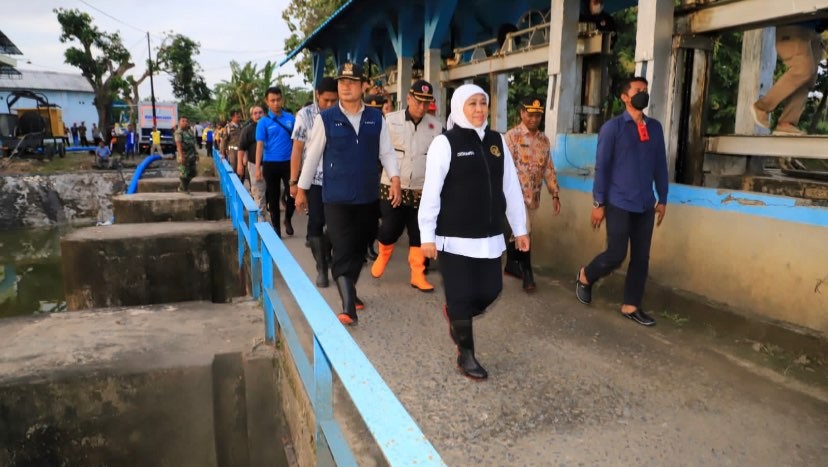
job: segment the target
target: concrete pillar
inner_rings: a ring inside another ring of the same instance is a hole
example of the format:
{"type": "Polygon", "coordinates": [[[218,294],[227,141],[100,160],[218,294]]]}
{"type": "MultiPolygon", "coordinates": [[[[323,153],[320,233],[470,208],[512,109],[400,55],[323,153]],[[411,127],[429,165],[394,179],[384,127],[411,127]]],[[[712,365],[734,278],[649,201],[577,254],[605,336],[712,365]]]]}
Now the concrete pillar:
{"type": "Polygon", "coordinates": [[[500,73],[502,74],[490,75],[490,128],[495,131],[505,133],[508,129],[509,124],[508,119],[508,74],[500,73]]]}
{"type": "Polygon", "coordinates": [[[669,99],[670,87],[672,44],[672,39],[674,24],[674,0],[638,0],[638,9],[635,56],[636,66],[636,75],[645,77],[649,82],[650,103],[646,114],[664,123],[670,115],[667,105],[669,99]]]}
{"type": "Polygon", "coordinates": [[[569,133],[573,131],[574,110],[575,104],[576,70],[577,29],[580,4],[580,0],[551,0],[551,21],[549,39],[549,56],[548,67],[549,83],[547,93],[547,111],[545,115],[545,130],[554,147],[557,134],[569,133]]]}
{"type": "Polygon", "coordinates": [[[440,49],[428,49],[425,51],[424,64],[424,72],[425,80],[432,84],[435,101],[437,108],[436,116],[441,122],[445,122],[447,111],[446,113],[445,104],[443,99],[445,95],[441,81],[440,83],[441,65],[441,60],[440,49]]]}
{"type": "Polygon", "coordinates": [[[412,79],[413,57],[402,57],[398,56],[397,67],[397,81],[396,88],[397,104],[396,109],[399,110],[405,108],[405,98],[408,93],[412,83],[412,79]]]}
{"type": "MultiPolygon", "coordinates": [[[[736,114],[735,134],[743,134],[766,135],[771,131],[755,124],[750,107],[760,96],[766,94],[773,84],[773,76],[776,65],[777,57],[775,45],[775,28],[769,26],[768,28],[745,31],[743,37],[739,89],[736,114]]],[[[747,170],[752,173],[763,173],[764,159],[759,157],[749,158],[747,170]]]]}

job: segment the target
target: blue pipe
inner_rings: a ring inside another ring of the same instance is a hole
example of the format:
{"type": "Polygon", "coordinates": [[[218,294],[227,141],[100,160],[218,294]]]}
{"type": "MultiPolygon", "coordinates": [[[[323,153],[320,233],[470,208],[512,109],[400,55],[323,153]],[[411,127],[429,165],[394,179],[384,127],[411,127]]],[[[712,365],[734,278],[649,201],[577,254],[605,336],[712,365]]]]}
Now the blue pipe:
{"type": "Polygon", "coordinates": [[[134,194],[137,190],[139,181],[145,169],[154,161],[162,159],[160,155],[155,154],[146,157],[137,167],[134,173],[127,191],[126,194],[134,194]]]}

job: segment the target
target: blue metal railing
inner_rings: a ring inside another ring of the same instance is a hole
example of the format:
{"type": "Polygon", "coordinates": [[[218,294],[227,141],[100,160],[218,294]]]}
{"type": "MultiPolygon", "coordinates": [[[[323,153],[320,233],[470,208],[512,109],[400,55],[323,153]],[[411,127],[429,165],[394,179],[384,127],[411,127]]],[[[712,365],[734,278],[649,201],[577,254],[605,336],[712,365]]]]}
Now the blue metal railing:
{"type": "Polygon", "coordinates": [[[257,206],[229,164],[214,149],[213,156],[227,204],[227,211],[239,236],[239,264],[241,268],[246,245],[251,254],[251,280],[254,299],[262,295],[265,320],[265,337],[268,342],[274,342],[276,321],[286,344],[315,413],[317,465],[324,465],[327,453],[337,466],[356,466],[357,462],[333,413],[333,372],[335,371],[341,383],[389,464],[393,466],[441,466],[445,463],[336,316],[268,222],[260,222],[257,206]],[[301,346],[297,332],[281,298],[286,292],[292,295],[313,333],[313,352],[311,361],[301,346]],[[274,265],[282,277],[288,289],[279,291],[274,287],[274,265]]]}

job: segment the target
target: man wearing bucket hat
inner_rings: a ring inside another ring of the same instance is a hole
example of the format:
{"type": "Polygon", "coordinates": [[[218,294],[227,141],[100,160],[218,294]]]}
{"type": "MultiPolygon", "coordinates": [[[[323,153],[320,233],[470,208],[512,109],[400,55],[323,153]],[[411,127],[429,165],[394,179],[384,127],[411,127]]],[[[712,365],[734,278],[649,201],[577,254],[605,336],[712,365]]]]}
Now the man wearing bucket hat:
{"type": "MultiPolygon", "coordinates": [[[[442,126],[436,118],[426,113],[428,106],[434,99],[432,85],[426,81],[420,80],[413,84],[406,98],[407,109],[386,114],[391,140],[397,155],[401,176],[402,204],[394,208],[385,196],[381,196],[380,207],[382,222],[378,235],[379,247],[379,255],[371,269],[372,276],[378,279],[382,276],[394,250],[395,243],[406,229],[409,241],[408,263],[411,271],[410,282],[411,286],[423,292],[431,292],[434,288],[425,278],[425,265],[426,259],[420,248],[420,234],[418,224],[418,211],[425,176],[427,151],[433,139],[442,133],[442,126]]],[[[389,193],[391,185],[387,173],[383,172],[380,188],[381,195],[389,193]]]]}
{"type": "MultiPolygon", "coordinates": [[[[523,100],[520,106],[521,123],[507,132],[505,139],[514,160],[524,199],[526,209],[527,233],[531,233],[531,225],[539,208],[541,189],[544,181],[553,200],[553,214],[558,216],[561,206],[559,196],[559,188],[550,152],[551,144],[549,138],[539,128],[544,110],[543,100],[535,97],[530,97],[523,100]]],[[[527,293],[536,289],[531,263],[530,251],[517,251],[513,240],[507,244],[507,257],[504,274],[523,279],[523,288],[527,293]]]]}
{"type": "Polygon", "coordinates": [[[345,62],[339,67],[337,81],[339,101],[337,105],[321,112],[316,118],[307,145],[296,196],[296,206],[303,212],[307,205],[306,191],[311,187],[316,167],[323,161],[323,185],[322,194],[328,230],[333,248],[332,274],[340,294],[343,307],[338,319],[345,325],[355,324],[357,320],[356,309],[361,303],[357,297],[355,288],[365,256],[365,247],[376,224],[376,207],[380,177],[378,159],[390,178],[391,186],[388,196],[393,207],[401,203],[400,181],[396,155],[389,134],[388,127],[380,111],[365,106],[362,100],[362,83],[365,79],[361,64],[345,62]]]}

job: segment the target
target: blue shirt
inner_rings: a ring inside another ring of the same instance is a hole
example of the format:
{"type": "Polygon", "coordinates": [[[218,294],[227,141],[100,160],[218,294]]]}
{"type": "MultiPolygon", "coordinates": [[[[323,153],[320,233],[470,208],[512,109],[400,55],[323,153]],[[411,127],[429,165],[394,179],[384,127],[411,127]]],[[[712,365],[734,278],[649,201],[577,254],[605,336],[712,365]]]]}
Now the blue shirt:
{"type": "Polygon", "coordinates": [[[263,155],[262,160],[269,162],[280,162],[289,161],[291,157],[292,145],[291,135],[293,131],[295,120],[294,116],[286,111],[282,111],[281,115],[277,116],[270,110],[267,116],[260,119],[257,125],[256,132],[256,141],[264,143],[263,155]]]}
{"type": "Polygon", "coordinates": [[[666,151],[662,126],[657,120],[645,117],[644,121],[649,137],[649,141],[640,141],[637,124],[627,111],[608,121],[601,127],[598,139],[593,196],[595,201],[604,204],[611,204],[619,208],[632,212],[643,212],[654,207],[656,200],[653,191],[654,184],[659,203],[666,204],[668,191],[668,177],[666,151]]]}
{"type": "Polygon", "coordinates": [[[104,159],[108,158],[111,154],[111,152],[109,148],[105,146],[101,147],[100,145],[96,150],[96,155],[100,158],[104,159]]]}

